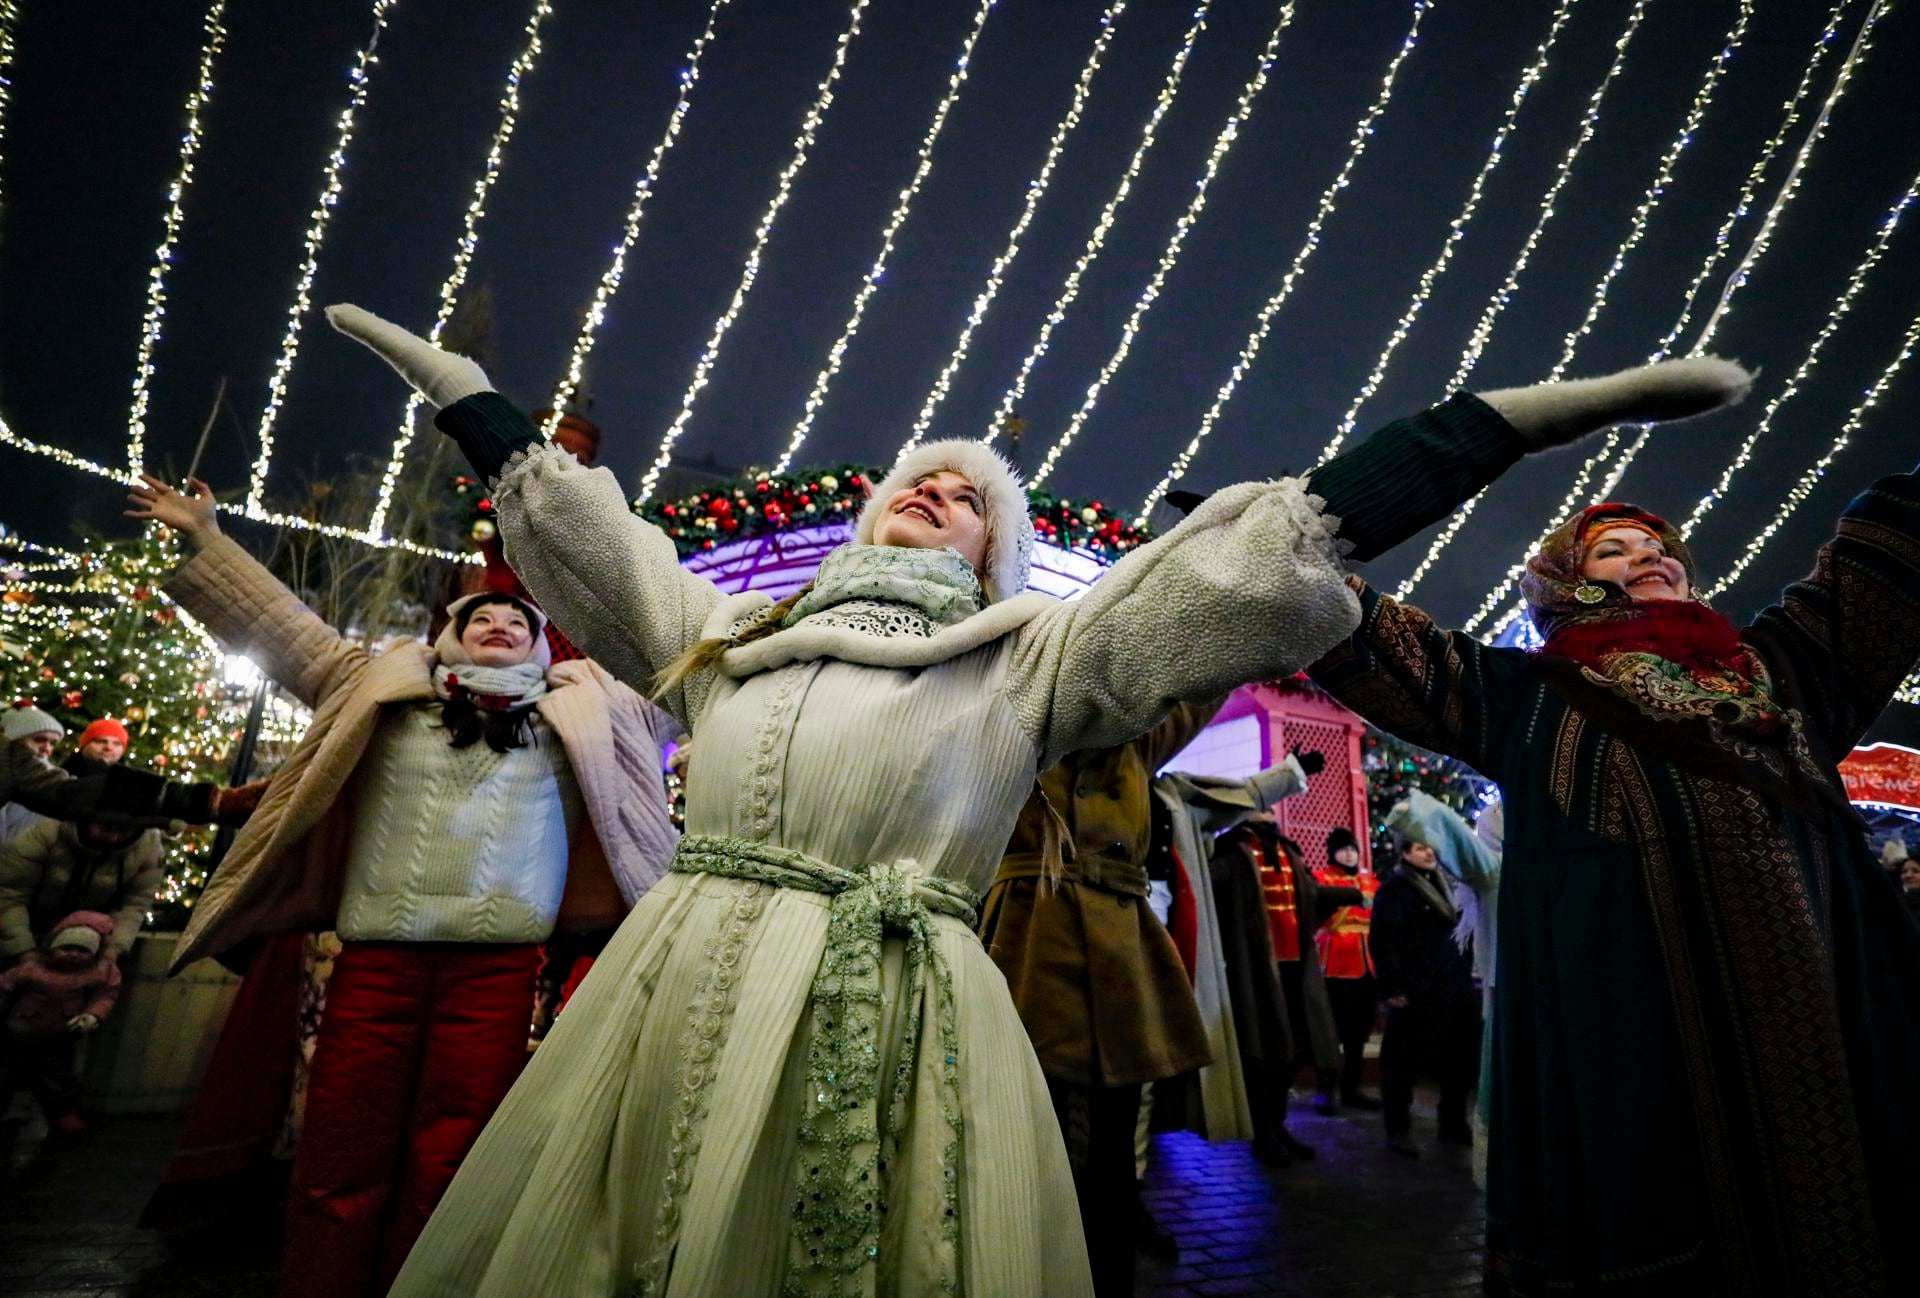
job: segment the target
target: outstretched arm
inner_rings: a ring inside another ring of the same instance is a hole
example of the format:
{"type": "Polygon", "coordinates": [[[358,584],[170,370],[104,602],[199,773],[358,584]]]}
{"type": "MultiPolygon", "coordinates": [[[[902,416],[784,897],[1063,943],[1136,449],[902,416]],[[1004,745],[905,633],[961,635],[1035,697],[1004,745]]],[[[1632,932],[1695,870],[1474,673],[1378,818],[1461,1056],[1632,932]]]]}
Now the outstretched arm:
{"type": "MultiPolygon", "coordinates": [[[[681,568],[674,545],[659,529],[633,515],[617,481],[608,469],[583,469],[571,456],[551,445],[521,412],[493,389],[482,369],[352,305],[327,308],[332,325],[380,355],[439,410],[435,425],[455,439],[479,475],[493,483],[507,558],[538,601],[589,655],[643,694],[649,691],[653,676],[701,638],[721,594],[712,583],[681,568]]],[[[691,727],[697,706],[682,686],[662,701],[682,724],[691,727]]]]}
{"type": "Polygon", "coordinates": [[[1106,746],[1143,731],[1175,703],[1207,697],[1247,682],[1290,675],[1354,634],[1358,607],[1344,583],[1343,557],[1370,559],[1449,513],[1529,452],[1565,443],[1615,422],[1679,418],[1718,408],[1744,395],[1750,378],[1732,362],[1698,358],[1643,367],[1605,378],[1465,395],[1382,428],[1359,446],[1300,480],[1240,484],[1214,494],[1176,528],[1116,563],[1080,601],[1049,610],[1022,630],[1006,688],[1041,749],[1043,766],[1074,749],[1106,746]]]}
{"type": "Polygon", "coordinates": [[[1839,760],[1859,741],[1907,676],[1920,666],[1920,471],[1881,479],[1850,503],[1840,519],[1834,536],[1818,552],[1812,572],[1786,589],[1778,603],[1761,612],[1745,634],[1777,671],[1784,669],[1798,697],[1792,700],[1824,742],[1829,759],[1839,760]]]}

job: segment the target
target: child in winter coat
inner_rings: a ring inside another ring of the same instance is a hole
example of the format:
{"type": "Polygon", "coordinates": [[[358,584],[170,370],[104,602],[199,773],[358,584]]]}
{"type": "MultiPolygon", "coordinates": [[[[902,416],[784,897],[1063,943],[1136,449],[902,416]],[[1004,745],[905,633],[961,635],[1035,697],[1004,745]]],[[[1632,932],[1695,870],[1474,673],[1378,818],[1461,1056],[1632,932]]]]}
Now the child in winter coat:
{"type": "Polygon", "coordinates": [[[9,1094],[22,1086],[32,1091],[53,1130],[69,1134],[84,1128],[78,1112],[79,1085],[74,1068],[76,1036],[95,1031],[117,1002],[121,980],[110,940],[116,926],[112,918],[100,912],[81,910],[54,925],[42,945],[0,976],[0,1074],[0,1093],[9,1094]]]}

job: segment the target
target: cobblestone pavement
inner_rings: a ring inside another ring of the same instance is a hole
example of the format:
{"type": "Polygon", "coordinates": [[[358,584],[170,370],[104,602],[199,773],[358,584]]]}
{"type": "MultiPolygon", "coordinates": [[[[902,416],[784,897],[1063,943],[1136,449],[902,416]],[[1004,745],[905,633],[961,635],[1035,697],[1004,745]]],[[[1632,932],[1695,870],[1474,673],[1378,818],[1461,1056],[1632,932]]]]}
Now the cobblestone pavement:
{"type": "Polygon", "coordinates": [[[1180,1244],[1179,1260],[1169,1265],[1142,1257],[1138,1272],[1138,1298],[1188,1298],[1200,1295],[1260,1295],[1275,1298],[1380,1298],[1479,1293],[1484,1241],[1484,1201],[1472,1184],[1469,1152],[1434,1143],[1430,1105],[1415,1107],[1414,1136],[1424,1155],[1416,1161],[1386,1151],[1378,1115],[1314,1116],[1297,1096],[1288,1128],[1317,1151],[1316,1159],[1278,1170],[1255,1162],[1246,1143],[1212,1145],[1186,1132],[1156,1137],[1148,1168],[1147,1209],[1180,1244]]]}
{"type": "MultiPolygon", "coordinates": [[[[1172,1264],[1140,1259],[1139,1298],[1190,1298],[1197,1295],[1277,1295],[1326,1298],[1478,1293],[1484,1227],[1465,1152],[1432,1145],[1431,1118],[1416,1110],[1415,1137],[1427,1147],[1425,1157],[1413,1162],[1385,1152],[1377,1116],[1323,1118],[1296,1112],[1292,1130],[1319,1150],[1318,1159],[1281,1170],[1255,1163],[1245,1144],[1213,1146],[1183,1132],[1155,1138],[1148,1179],[1148,1208],[1180,1242],[1180,1258],[1172,1264]]],[[[173,1242],[135,1224],[172,1151],[176,1126],[168,1119],[107,1118],[78,1135],[54,1139],[31,1168],[0,1191],[0,1296],[27,1298],[272,1298],[276,1258],[271,1233],[223,1232],[212,1239],[173,1242]]],[[[1131,1246],[1128,1241],[1094,1241],[1094,1246],[1131,1246]]]]}

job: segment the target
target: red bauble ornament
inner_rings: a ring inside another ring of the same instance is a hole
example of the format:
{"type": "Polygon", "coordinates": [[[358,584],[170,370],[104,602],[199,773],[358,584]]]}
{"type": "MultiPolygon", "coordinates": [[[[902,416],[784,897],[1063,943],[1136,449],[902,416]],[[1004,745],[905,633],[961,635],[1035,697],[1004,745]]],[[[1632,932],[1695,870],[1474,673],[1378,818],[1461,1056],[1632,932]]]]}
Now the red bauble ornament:
{"type": "Polygon", "coordinates": [[[726,519],[733,511],[732,501],[724,497],[717,497],[711,501],[708,512],[721,519],[726,519]]]}
{"type": "Polygon", "coordinates": [[[84,696],[82,691],[75,690],[66,692],[62,697],[63,705],[69,709],[77,709],[82,706],[84,696]]]}
{"type": "Polygon", "coordinates": [[[151,590],[145,586],[135,587],[132,593],[132,599],[136,602],[143,603],[147,601],[151,598],[151,590]]]}
{"type": "Polygon", "coordinates": [[[731,517],[723,517],[720,521],[720,525],[723,531],[730,533],[738,530],[739,526],[739,520],[731,517]]]}

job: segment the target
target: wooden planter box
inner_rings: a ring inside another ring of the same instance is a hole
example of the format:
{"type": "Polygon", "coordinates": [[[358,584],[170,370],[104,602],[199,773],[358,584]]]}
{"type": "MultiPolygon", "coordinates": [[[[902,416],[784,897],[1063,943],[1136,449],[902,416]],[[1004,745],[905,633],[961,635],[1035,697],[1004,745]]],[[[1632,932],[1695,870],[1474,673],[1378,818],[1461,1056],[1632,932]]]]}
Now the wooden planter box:
{"type": "Polygon", "coordinates": [[[142,933],[121,965],[123,981],[119,1003],[99,1031],[86,1041],[82,1071],[91,1111],[110,1114],[165,1114],[183,1111],[196,1092],[228,1010],[242,980],[211,960],[198,961],[171,979],[166,973],[179,937],[174,933],[142,933]]]}

